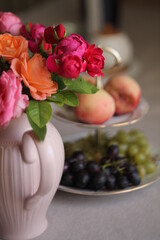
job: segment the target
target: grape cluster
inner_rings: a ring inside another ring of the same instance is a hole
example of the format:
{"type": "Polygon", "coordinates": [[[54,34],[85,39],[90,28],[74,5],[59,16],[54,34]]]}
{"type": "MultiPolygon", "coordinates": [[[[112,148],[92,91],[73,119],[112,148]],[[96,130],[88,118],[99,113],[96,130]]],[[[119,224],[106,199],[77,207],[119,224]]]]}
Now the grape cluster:
{"type": "Polygon", "coordinates": [[[131,162],[136,165],[138,172],[141,177],[142,178],[148,174],[153,173],[156,169],[156,165],[153,159],[151,152],[149,143],[144,133],[138,130],[133,129],[128,132],[128,133],[124,131],[118,131],[116,135],[111,139],[110,144],[114,143],[113,142],[118,144],[120,151],[121,154],[128,157],[130,161],[131,162]]]}
{"type": "Polygon", "coordinates": [[[90,136],[86,138],[79,140],[73,144],[74,143],[65,143],[65,149],[66,157],[64,167],[63,175],[61,181],[61,185],[83,189],[87,189],[96,191],[99,190],[105,190],[124,189],[130,186],[135,186],[140,184],[141,180],[145,175],[153,172],[156,170],[156,166],[151,156],[149,144],[146,138],[143,133],[137,130],[132,130],[128,133],[124,131],[120,130],[112,137],[108,137],[105,135],[101,135],[101,144],[97,147],[94,136],[90,136]]]}

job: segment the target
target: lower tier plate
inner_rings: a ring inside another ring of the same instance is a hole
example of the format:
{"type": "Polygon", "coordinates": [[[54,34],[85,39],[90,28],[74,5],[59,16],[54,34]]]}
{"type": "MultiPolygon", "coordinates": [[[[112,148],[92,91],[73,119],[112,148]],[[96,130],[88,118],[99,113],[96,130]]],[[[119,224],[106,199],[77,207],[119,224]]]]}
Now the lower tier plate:
{"type": "Polygon", "coordinates": [[[103,191],[99,191],[83,190],[71,187],[68,187],[60,185],[58,189],[62,191],[74,194],[90,196],[102,196],[113,195],[125,193],[135,191],[146,187],[149,186],[154,183],[160,179],[160,162],[157,167],[157,168],[156,172],[153,173],[148,175],[142,179],[141,184],[137,186],[129,187],[125,189],[121,190],[115,190],[109,191],[105,190],[103,191]]]}
{"type": "MultiPolygon", "coordinates": [[[[72,187],[69,187],[61,185],[59,186],[59,190],[70,193],[75,194],[90,196],[103,196],[120,194],[135,191],[144,188],[154,183],[160,179],[160,157],[159,152],[155,147],[151,145],[151,152],[155,159],[156,165],[157,167],[155,172],[150,174],[148,174],[142,179],[140,184],[136,186],[132,186],[124,189],[108,190],[100,190],[96,191],[85,189],[80,189],[72,187]]],[[[77,140],[82,139],[88,136],[88,132],[81,132],[83,133],[78,133],[63,137],[64,144],[66,142],[74,142],[77,140]]]]}

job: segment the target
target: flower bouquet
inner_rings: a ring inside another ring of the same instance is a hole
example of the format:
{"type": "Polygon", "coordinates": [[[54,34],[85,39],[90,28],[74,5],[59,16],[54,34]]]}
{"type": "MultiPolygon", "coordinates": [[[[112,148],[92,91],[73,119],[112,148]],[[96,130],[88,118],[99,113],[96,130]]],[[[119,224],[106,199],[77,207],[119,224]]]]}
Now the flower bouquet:
{"type": "Polygon", "coordinates": [[[46,27],[41,24],[34,24],[30,23],[24,24],[15,14],[8,12],[0,12],[0,98],[0,127],[8,125],[11,120],[15,118],[19,118],[24,111],[27,114],[28,120],[34,131],[40,140],[44,140],[46,133],[46,125],[49,121],[52,115],[52,108],[50,103],[53,102],[61,107],[65,104],[71,106],[78,106],[78,99],[75,93],[82,93],[91,94],[96,92],[97,88],[83,79],[81,73],[86,72],[93,77],[98,76],[103,76],[102,70],[104,66],[103,50],[90,44],[79,35],[74,33],[68,36],[64,27],[62,24],[55,26],[46,27]]]}
{"type": "Polygon", "coordinates": [[[78,102],[77,93],[95,93],[97,88],[84,80],[80,74],[86,71],[90,76],[96,76],[103,75],[102,71],[104,64],[104,58],[102,55],[102,50],[94,45],[90,45],[79,34],[72,34],[67,36],[65,28],[62,24],[55,26],[46,27],[40,24],[34,24],[30,23],[24,24],[17,16],[12,13],[0,12],[0,167],[0,207],[0,238],[16,240],[31,239],[41,234],[47,227],[46,211],[58,187],[62,174],[64,163],[64,149],[62,139],[55,127],[49,121],[52,115],[52,108],[51,103],[54,103],[61,107],[65,104],[71,106],[77,106],[78,102]]]}

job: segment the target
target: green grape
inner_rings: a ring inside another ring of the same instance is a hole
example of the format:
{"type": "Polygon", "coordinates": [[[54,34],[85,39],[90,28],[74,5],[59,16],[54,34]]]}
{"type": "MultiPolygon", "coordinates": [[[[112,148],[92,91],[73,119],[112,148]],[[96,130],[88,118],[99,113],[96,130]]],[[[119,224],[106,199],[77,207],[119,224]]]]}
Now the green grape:
{"type": "Polygon", "coordinates": [[[129,135],[135,135],[139,134],[140,131],[137,129],[132,129],[129,131],[129,135]]]}
{"type": "Polygon", "coordinates": [[[134,159],[136,163],[136,164],[141,165],[139,164],[144,164],[146,161],[146,157],[143,153],[139,152],[134,156],[134,159]]]}
{"type": "Polygon", "coordinates": [[[152,157],[149,155],[148,157],[147,155],[146,163],[154,163],[155,164],[153,161],[152,157]]]}
{"type": "Polygon", "coordinates": [[[146,174],[146,170],[144,166],[145,165],[138,165],[137,167],[138,173],[141,178],[144,178],[146,174]]]}
{"type": "Polygon", "coordinates": [[[129,136],[125,131],[119,130],[121,131],[118,131],[115,137],[118,142],[123,143],[128,143],[129,141],[129,136]]]}
{"type": "Polygon", "coordinates": [[[145,148],[149,147],[149,144],[147,139],[145,138],[141,138],[137,139],[137,144],[141,147],[147,147],[145,148]]]}
{"type": "Polygon", "coordinates": [[[73,151],[73,144],[69,142],[65,142],[64,145],[65,152],[65,156],[66,158],[70,157],[73,151]]]}
{"type": "Polygon", "coordinates": [[[129,145],[129,146],[127,150],[127,155],[130,157],[134,157],[139,151],[139,149],[137,145],[136,144],[133,144],[129,145]]]}
{"type": "Polygon", "coordinates": [[[136,142],[137,136],[137,130],[135,129],[133,129],[129,131],[128,136],[129,134],[130,143],[136,142]]]}
{"type": "Polygon", "coordinates": [[[85,157],[87,161],[90,160],[94,159],[93,158],[93,151],[92,153],[90,152],[85,152],[85,157]]]}
{"type": "Polygon", "coordinates": [[[144,147],[140,147],[140,152],[142,153],[147,157],[151,156],[150,155],[150,147],[148,146],[142,146],[144,147]]]}
{"type": "Polygon", "coordinates": [[[144,133],[142,131],[138,131],[136,135],[138,139],[142,138],[146,138],[144,133]]]}
{"type": "Polygon", "coordinates": [[[128,145],[126,144],[120,143],[119,146],[119,150],[120,154],[125,155],[127,151],[128,147],[128,145]]]}
{"type": "Polygon", "coordinates": [[[103,157],[101,152],[99,151],[95,151],[93,156],[95,161],[98,162],[100,162],[100,159],[103,157]]]}
{"type": "Polygon", "coordinates": [[[112,145],[119,145],[118,141],[113,138],[109,140],[107,145],[108,147],[112,145]]]}
{"type": "Polygon", "coordinates": [[[147,162],[144,166],[147,174],[148,174],[152,173],[156,171],[156,165],[152,162],[147,162]]]}
{"type": "Polygon", "coordinates": [[[130,129],[128,136],[129,134],[130,143],[135,143],[139,140],[137,139],[144,138],[145,137],[143,132],[140,131],[136,129],[132,129],[131,131],[130,129]]]}

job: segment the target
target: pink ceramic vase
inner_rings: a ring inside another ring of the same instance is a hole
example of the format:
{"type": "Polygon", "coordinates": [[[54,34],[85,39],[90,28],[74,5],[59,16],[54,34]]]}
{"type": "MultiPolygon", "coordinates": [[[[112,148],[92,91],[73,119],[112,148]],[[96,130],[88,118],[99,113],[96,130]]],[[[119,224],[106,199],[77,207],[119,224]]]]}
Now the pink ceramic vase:
{"type": "Polygon", "coordinates": [[[19,240],[31,239],[41,234],[46,229],[47,225],[46,212],[57,189],[60,181],[63,169],[64,159],[64,149],[62,140],[56,128],[50,123],[47,126],[47,133],[44,141],[38,141],[33,132],[30,126],[26,115],[24,113],[21,117],[11,122],[8,127],[0,130],[0,238],[4,239],[19,240]]]}

